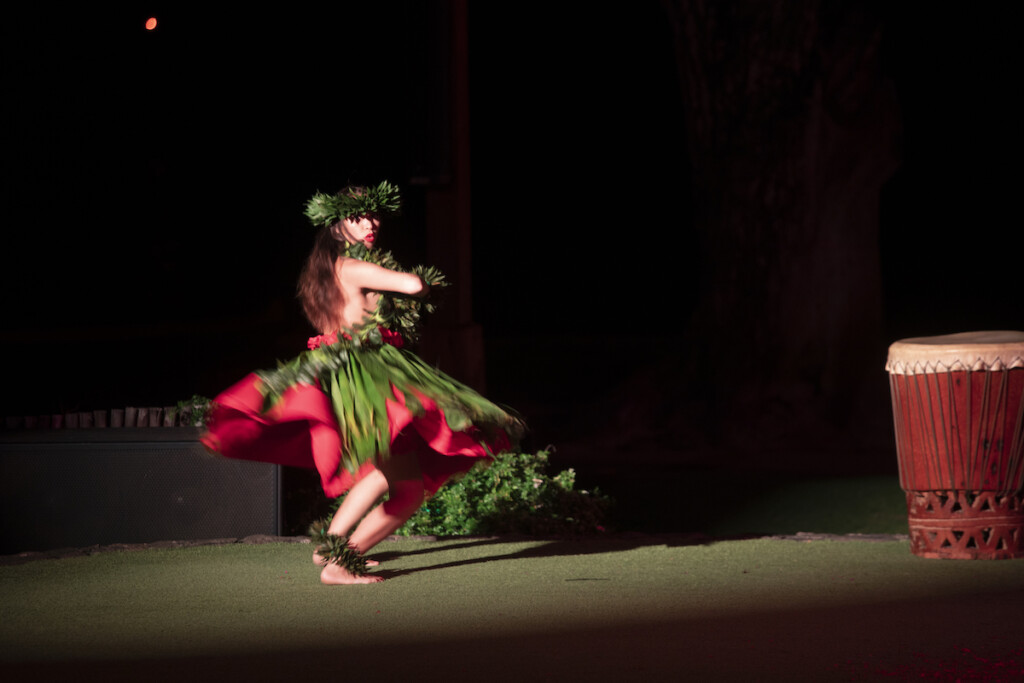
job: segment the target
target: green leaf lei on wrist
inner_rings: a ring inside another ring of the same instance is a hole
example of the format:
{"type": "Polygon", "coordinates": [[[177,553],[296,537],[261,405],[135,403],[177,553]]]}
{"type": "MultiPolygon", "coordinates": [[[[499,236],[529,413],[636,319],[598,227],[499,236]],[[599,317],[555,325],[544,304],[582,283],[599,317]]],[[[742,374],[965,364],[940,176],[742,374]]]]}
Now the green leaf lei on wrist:
{"type": "Polygon", "coordinates": [[[369,215],[382,216],[393,215],[399,212],[401,200],[399,188],[385,180],[376,186],[358,190],[348,188],[337,194],[316,193],[306,204],[305,214],[315,226],[329,227],[346,218],[369,215]]]}

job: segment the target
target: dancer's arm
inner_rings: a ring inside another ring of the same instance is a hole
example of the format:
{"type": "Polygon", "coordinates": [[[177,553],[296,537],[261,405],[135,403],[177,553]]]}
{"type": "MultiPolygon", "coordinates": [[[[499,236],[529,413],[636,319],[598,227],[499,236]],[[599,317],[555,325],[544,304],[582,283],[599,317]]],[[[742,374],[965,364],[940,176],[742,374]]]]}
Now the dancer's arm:
{"type": "Polygon", "coordinates": [[[339,265],[339,277],[345,285],[365,291],[392,292],[420,297],[428,295],[430,287],[418,275],[390,270],[369,262],[351,259],[339,265]]]}

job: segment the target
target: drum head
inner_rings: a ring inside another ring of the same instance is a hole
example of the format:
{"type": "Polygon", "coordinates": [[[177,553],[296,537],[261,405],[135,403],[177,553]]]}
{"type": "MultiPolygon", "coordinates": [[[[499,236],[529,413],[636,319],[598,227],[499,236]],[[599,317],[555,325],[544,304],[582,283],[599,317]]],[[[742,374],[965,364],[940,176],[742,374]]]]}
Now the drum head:
{"type": "Polygon", "coordinates": [[[1024,331],[980,331],[929,337],[909,338],[895,342],[889,348],[886,370],[893,374],[911,374],[965,371],[998,371],[1008,369],[1024,368],[1024,331]]]}

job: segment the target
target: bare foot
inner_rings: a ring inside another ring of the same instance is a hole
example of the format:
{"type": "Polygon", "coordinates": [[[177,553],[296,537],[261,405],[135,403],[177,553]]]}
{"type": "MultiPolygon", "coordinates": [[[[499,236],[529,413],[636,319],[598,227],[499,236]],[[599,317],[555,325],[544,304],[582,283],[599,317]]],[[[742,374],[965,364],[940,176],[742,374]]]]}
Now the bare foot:
{"type": "Polygon", "coordinates": [[[377,583],[383,581],[383,577],[372,575],[365,575],[361,576],[353,574],[343,567],[337,564],[331,563],[324,566],[321,575],[321,583],[329,585],[341,585],[364,584],[377,583]]]}
{"type": "MultiPolygon", "coordinates": [[[[314,551],[313,556],[313,563],[319,566],[323,566],[326,564],[326,560],[320,555],[314,551]]],[[[379,561],[368,559],[366,561],[366,567],[374,567],[379,566],[379,561]]]]}

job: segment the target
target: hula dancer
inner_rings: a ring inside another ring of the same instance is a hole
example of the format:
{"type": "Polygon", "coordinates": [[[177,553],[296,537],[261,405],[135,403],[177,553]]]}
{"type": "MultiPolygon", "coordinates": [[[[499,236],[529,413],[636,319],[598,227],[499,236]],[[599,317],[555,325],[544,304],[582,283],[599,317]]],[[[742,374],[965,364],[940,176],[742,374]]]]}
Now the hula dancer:
{"type": "Polygon", "coordinates": [[[318,469],[325,494],[332,498],[348,493],[332,520],[310,529],[316,548],[313,561],[323,564],[320,580],[326,584],[375,583],[383,578],[366,574],[365,553],[405,523],[424,501],[453,476],[505,449],[523,432],[520,420],[402,348],[417,339],[420,314],[434,310],[427,293],[445,285],[443,275],[431,267],[402,271],[389,253],[375,249],[382,218],[400,209],[399,189],[385,181],[374,187],[347,187],[335,195],[317,194],[306,204],[306,216],[319,228],[297,288],[307,318],[321,334],[309,339],[308,350],[273,370],[253,373],[217,397],[209,429],[201,438],[207,448],[224,456],[318,469]],[[388,500],[373,507],[386,494],[388,500]]]}

